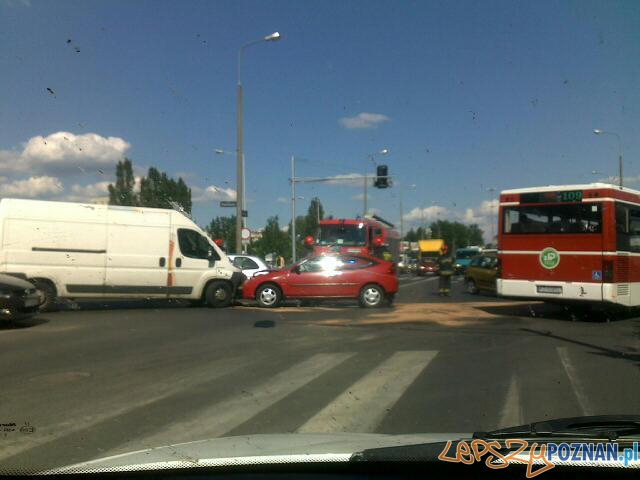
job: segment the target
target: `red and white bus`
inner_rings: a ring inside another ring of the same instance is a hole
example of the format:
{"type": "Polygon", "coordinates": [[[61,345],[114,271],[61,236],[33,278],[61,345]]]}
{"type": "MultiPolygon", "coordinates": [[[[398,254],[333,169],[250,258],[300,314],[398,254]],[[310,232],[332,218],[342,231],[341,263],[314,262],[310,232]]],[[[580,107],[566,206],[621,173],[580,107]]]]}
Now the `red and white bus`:
{"type": "Polygon", "coordinates": [[[320,221],[316,238],[310,237],[305,238],[305,244],[313,249],[313,254],[336,253],[368,254],[396,262],[398,261],[400,242],[400,237],[393,225],[376,216],[351,219],[324,219],[320,221]]]}
{"type": "Polygon", "coordinates": [[[620,305],[629,307],[640,305],[640,192],[603,183],[584,185],[570,185],[520,189],[502,191],[500,197],[498,254],[501,267],[501,278],[497,280],[498,294],[503,296],[566,302],[594,302],[620,305]]]}

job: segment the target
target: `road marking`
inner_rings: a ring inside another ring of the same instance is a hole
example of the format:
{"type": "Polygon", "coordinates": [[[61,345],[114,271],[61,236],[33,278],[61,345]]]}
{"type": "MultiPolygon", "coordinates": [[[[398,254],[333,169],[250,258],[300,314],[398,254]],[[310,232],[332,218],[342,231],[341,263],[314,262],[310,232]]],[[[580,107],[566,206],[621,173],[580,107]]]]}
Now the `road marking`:
{"type": "Polygon", "coordinates": [[[366,334],[356,338],[355,340],[359,342],[370,341],[379,338],[379,335],[373,334],[366,334]]]}
{"type": "Polygon", "coordinates": [[[414,281],[402,283],[399,285],[399,289],[407,286],[411,286],[422,283],[437,280],[438,277],[430,277],[430,278],[414,280],[414,281]]]}
{"type": "Polygon", "coordinates": [[[387,413],[437,354],[437,351],[405,351],[397,352],[347,389],[318,413],[299,428],[297,432],[306,433],[358,432],[363,433],[373,432],[387,413]]]}
{"type": "Polygon", "coordinates": [[[588,398],[581,381],[579,380],[576,369],[569,356],[567,347],[557,347],[557,351],[560,358],[561,362],[573,388],[575,395],[584,415],[586,416],[593,415],[593,410],[590,405],[588,398]]]}
{"type": "Polygon", "coordinates": [[[524,423],[520,399],[519,385],[516,376],[512,375],[506,397],[505,402],[498,426],[498,428],[504,428],[522,425],[524,423]]]}
{"type": "Polygon", "coordinates": [[[172,442],[193,440],[197,437],[204,438],[220,437],[227,433],[323,374],[351,357],[355,353],[322,353],[313,356],[269,378],[254,388],[246,387],[241,393],[213,405],[189,420],[177,423],[160,433],[155,441],[154,436],[143,439],[144,444],[156,445],[171,437],[172,442]]]}

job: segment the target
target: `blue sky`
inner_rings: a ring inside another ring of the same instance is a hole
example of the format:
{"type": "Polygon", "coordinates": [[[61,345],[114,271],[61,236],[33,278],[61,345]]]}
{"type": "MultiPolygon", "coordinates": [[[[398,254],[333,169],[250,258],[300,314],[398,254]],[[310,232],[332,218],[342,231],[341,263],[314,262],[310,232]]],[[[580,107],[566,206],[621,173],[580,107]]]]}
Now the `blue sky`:
{"type": "MultiPolygon", "coordinates": [[[[366,155],[386,147],[390,151],[384,159],[395,178],[395,188],[371,191],[370,205],[391,221],[399,221],[399,195],[403,191],[407,227],[425,218],[448,218],[488,225],[488,186],[500,189],[551,184],[582,183],[616,174],[618,152],[615,137],[592,135],[593,127],[618,132],[622,137],[629,180],[640,186],[640,88],[640,2],[396,1],[74,1],[0,0],[0,126],[0,195],[79,200],[101,197],[107,182],[113,179],[114,162],[125,154],[141,169],[154,165],[172,174],[183,174],[196,192],[195,217],[202,225],[214,216],[232,212],[217,205],[235,186],[235,157],[214,155],[214,148],[235,149],[235,90],[238,46],[278,30],[283,40],[249,47],[244,58],[246,179],[250,228],[261,227],[269,215],[278,214],[284,224],[290,217],[288,176],[291,155],[299,156],[298,173],[304,176],[330,176],[373,171],[366,155]]],[[[330,214],[350,217],[362,211],[361,184],[301,185],[297,193],[306,199],[318,195],[330,214]]]]}

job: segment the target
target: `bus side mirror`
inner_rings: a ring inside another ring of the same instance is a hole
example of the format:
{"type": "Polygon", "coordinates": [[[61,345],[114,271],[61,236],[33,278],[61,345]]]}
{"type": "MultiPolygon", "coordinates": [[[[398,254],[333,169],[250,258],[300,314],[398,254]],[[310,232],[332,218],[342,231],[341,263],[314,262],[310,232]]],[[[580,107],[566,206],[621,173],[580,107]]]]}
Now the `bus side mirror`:
{"type": "Polygon", "coordinates": [[[305,246],[310,247],[312,247],[314,243],[314,237],[309,235],[310,236],[305,237],[304,242],[305,246]]]}

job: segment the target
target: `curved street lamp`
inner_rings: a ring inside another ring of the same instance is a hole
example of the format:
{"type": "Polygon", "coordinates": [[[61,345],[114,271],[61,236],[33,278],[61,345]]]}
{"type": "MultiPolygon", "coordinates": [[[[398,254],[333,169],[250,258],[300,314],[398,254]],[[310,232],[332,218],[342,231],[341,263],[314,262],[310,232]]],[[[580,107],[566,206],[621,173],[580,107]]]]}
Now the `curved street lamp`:
{"type": "Polygon", "coordinates": [[[243,91],[241,79],[241,71],[242,55],[247,47],[264,42],[271,42],[280,40],[281,36],[278,31],[257,40],[243,44],[238,51],[237,72],[237,146],[236,155],[237,178],[236,229],[236,253],[241,253],[241,247],[242,243],[241,234],[243,223],[244,197],[244,164],[243,160],[244,156],[243,151],[243,91]]]}
{"type": "Polygon", "coordinates": [[[620,135],[614,132],[605,131],[600,129],[594,129],[593,132],[596,135],[602,135],[602,134],[615,136],[618,140],[619,154],[619,184],[620,188],[623,188],[623,154],[622,143],[620,135]]]}

